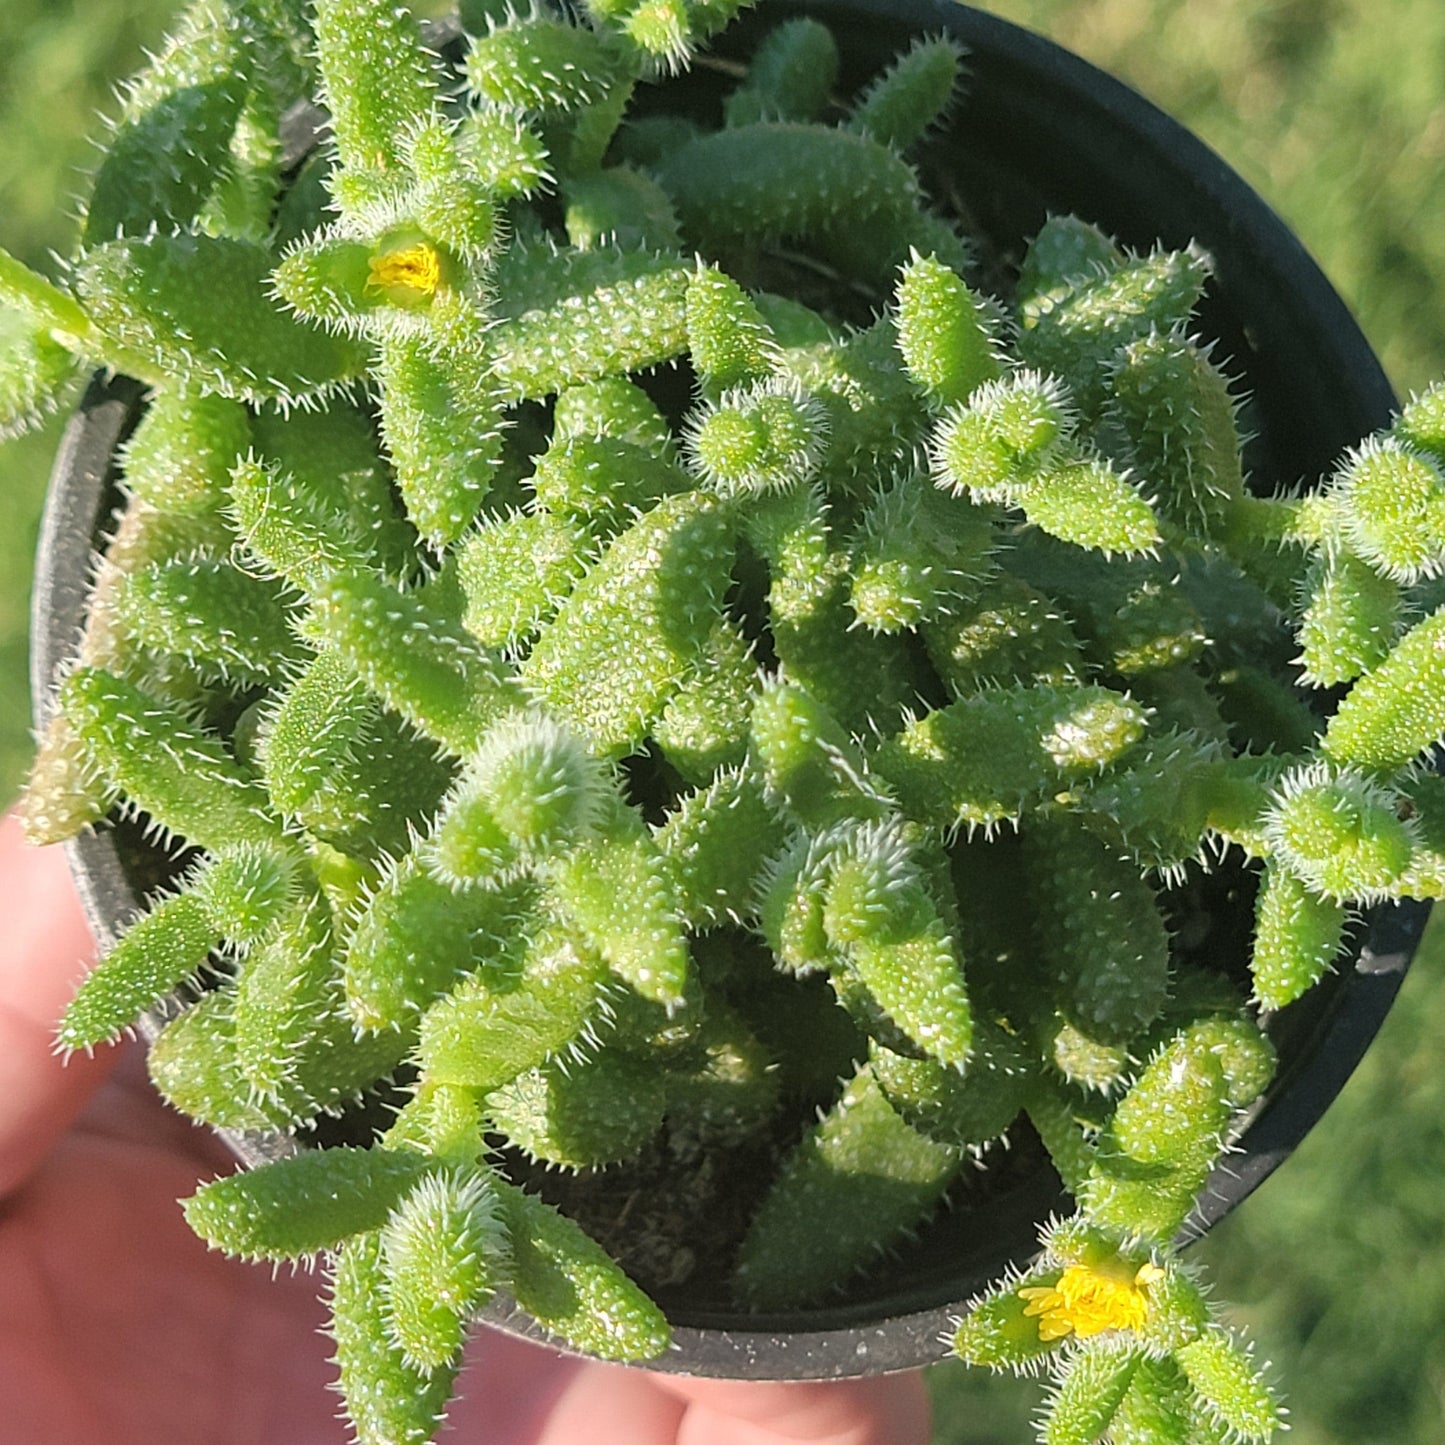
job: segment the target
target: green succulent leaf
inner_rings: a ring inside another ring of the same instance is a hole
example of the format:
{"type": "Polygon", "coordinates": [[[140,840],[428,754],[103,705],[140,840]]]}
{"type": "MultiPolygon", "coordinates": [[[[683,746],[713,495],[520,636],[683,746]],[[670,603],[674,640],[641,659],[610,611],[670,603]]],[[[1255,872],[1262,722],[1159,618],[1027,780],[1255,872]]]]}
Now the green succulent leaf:
{"type": "Polygon", "coordinates": [[[391,1209],[381,1234],[381,1262],[384,1275],[386,1311],[390,1334],[408,1367],[427,1377],[440,1370],[446,1378],[459,1355],[472,1317],[491,1295],[504,1271],[510,1250],[500,1204],[488,1174],[477,1167],[423,1172],[391,1209]]]}
{"type": "Polygon", "coordinates": [[[1209,1415],[1240,1439],[1251,1442],[1269,1441],[1282,1424],[1280,1405],[1244,1350],[1221,1328],[1215,1328],[1175,1352],[1175,1358],[1209,1415]]]}
{"type": "Polygon", "coordinates": [[[335,573],[315,588],[305,628],[309,636],[341,653],[373,692],[423,734],[459,755],[469,752],[492,719],[522,700],[498,662],[457,625],[437,613],[415,592],[404,592],[370,573],[355,568],[335,573]]]}
{"type": "Polygon", "coordinates": [[[773,27],[756,46],[743,83],[726,100],[724,112],[726,124],[737,126],[764,120],[815,120],[826,104],[837,77],[839,59],[836,41],[826,25],[809,17],[798,17],[773,27]]]}
{"type": "Polygon", "coordinates": [[[227,0],[195,0],[165,47],[127,87],[122,112],[86,200],[82,246],[92,246],[124,235],[137,236],[184,227],[195,220],[230,163],[232,141],[252,80],[254,57],[246,30],[236,24],[227,0]]]}
{"type": "Polygon", "coordinates": [[[194,844],[219,851],[239,841],[267,843],[278,839],[281,826],[269,812],[263,787],[233,758],[220,739],[197,728],[182,710],[102,668],[79,668],[63,683],[58,702],[100,769],[158,824],[194,844]]]}
{"type": "Polygon", "coordinates": [[[116,620],[143,646],[187,659],[199,672],[238,686],[263,685],[277,681],[304,658],[306,651],[293,631],[285,594],[272,583],[254,578],[230,562],[206,560],[157,564],[129,575],[120,586],[113,602],[116,620]]]}
{"type": "Polygon", "coordinates": [[[664,500],[615,539],[545,629],[519,672],[523,686],[586,736],[597,751],[617,757],[634,749],[660,715],[686,669],[700,654],[717,622],[733,556],[731,522],[722,507],[702,494],[688,493],[664,500]]]}
{"type": "Polygon", "coordinates": [[[909,374],[937,405],[965,402],[976,387],[997,377],[999,369],[997,347],[992,326],[977,297],[962,278],[935,258],[914,257],[903,270],[896,289],[898,342],[909,374]]]}
{"type": "Polygon", "coordinates": [[[342,974],[349,1016],[359,1030],[412,1032],[424,1010],[480,965],[508,959],[519,913],[525,916],[525,896],[514,889],[455,889],[436,877],[420,853],[412,852],[387,871],[357,912],[342,957],[342,974]]]}
{"type": "Polygon", "coordinates": [[[835,1283],[871,1263],[930,1214],[963,1161],[961,1152],[931,1141],[908,1126],[891,1107],[866,1068],[847,1085],[840,1099],[789,1157],[749,1229],[742,1248],[736,1279],[742,1295],[758,1308],[787,1308],[815,1299],[835,1283]],[[831,1221],[826,1232],[816,1228],[819,1219],[831,1221]]]}
{"type": "Polygon", "coordinates": [[[644,997],[671,1009],[683,1004],[691,968],[680,902],[668,858],[632,810],[615,800],[602,812],[587,848],[574,851],[550,869],[549,896],[569,924],[578,930],[623,981],[644,997]]]}
{"type": "Polygon", "coordinates": [[[1091,1349],[1078,1351],[1062,1367],[1047,1405],[1040,1435],[1041,1445],[1092,1445],[1110,1426],[1143,1358],[1139,1352],[1126,1350],[1091,1349]]]}
{"type": "Polygon", "coordinates": [[[543,398],[570,385],[589,382],[614,374],[652,367],[681,355],[687,349],[686,296],[691,271],[668,254],[600,247],[586,251],[558,252],[546,244],[530,247],[514,244],[499,261],[494,283],[507,309],[490,335],[496,383],[506,399],[543,398]]]}
{"type": "Polygon", "coordinates": [[[1321,897],[1292,873],[1277,867],[1267,868],[1257,902],[1254,946],[1250,964],[1256,998],[1264,1008],[1278,1009],[1296,1000],[1323,976],[1340,952],[1349,915],[1343,903],[1321,897]]]}
{"type": "Polygon", "coordinates": [[[861,133],[783,120],[764,120],[703,135],[661,158],[655,173],[675,204],[685,238],[713,254],[746,238],[767,235],[842,245],[835,234],[846,225],[859,252],[846,258],[863,273],[879,279],[907,254],[902,223],[919,212],[919,186],[912,169],[886,146],[861,133]]]}
{"type": "Polygon", "coordinates": [[[166,1024],[147,1054],[148,1073],[160,1096],[187,1117],[210,1127],[260,1131],[285,1127],[294,1122],[255,1099],[240,1069],[235,1045],[233,988],[222,987],[211,990],[166,1024]]]}
{"type": "Polygon", "coordinates": [[[965,51],[949,36],[933,36],[915,39],[869,86],[855,104],[846,124],[902,154],[945,120],[964,73],[965,51]]]}
{"type": "Polygon", "coordinates": [[[424,50],[415,19],[407,8],[376,3],[372,0],[319,0],[315,17],[317,52],[322,87],[342,172],[338,198],[348,209],[384,196],[406,175],[405,139],[430,116],[438,83],[434,59],[424,50]]]}
{"type": "Polygon", "coordinates": [[[640,1362],[657,1358],[668,1348],[672,1333],[662,1312],[580,1228],[540,1199],[500,1182],[498,1188],[512,1249],[510,1289],[518,1304],[550,1333],[579,1351],[606,1359],[640,1362]]]}
{"type": "Polygon", "coordinates": [[[625,63],[622,52],[604,33],[539,14],[498,26],[472,39],[463,67],[469,89],[480,99],[502,110],[573,112],[598,103],[625,77],[625,63]]]}
{"type": "Polygon", "coordinates": [[[78,295],[105,347],[123,369],[136,357],[144,374],[179,378],[191,386],[252,403],[276,399],[288,404],[322,395],[364,372],[365,352],[355,341],[322,333],[290,315],[270,297],[268,282],[275,259],[262,245],[237,239],[181,233],[146,235],[101,243],[84,252],[75,275],[78,295]]]}
{"type": "Polygon", "coordinates": [[[73,351],[28,317],[0,303],[0,442],[35,427],[58,403],[78,368],[73,351]]]}
{"type": "Polygon", "coordinates": [[[602,1013],[608,972],[601,958],[556,928],[539,930],[528,940],[521,968],[497,974],[489,970],[469,975],[427,1010],[421,1021],[418,1057],[427,1081],[489,1091],[583,1043],[602,1013]]]}
{"type": "Polygon", "coordinates": [[[340,1389],[359,1445],[425,1445],[440,1426],[456,1373],[453,1361],[427,1372],[409,1362],[402,1348],[394,1341],[387,1303],[385,1254],[380,1230],[352,1236],[339,1251],[332,1270],[330,1301],[340,1389]]]}
{"type": "Polygon", "coordinates": [[[486,1108],[491,1124],[531,1158],[571,1169],[585,1169],[625,1161],[638,1153],[661,1128],[666,1101],[665,1080],[652,1059],[631,1056],[616,1049],[605,1049],[581,1063],[550,1063],[529,1070],[488,1094],[486,1108]]]}
{"type": "Polygon", "coordinates": [[[198,971],[222,938],[209,910],[193,893],[178,893],[162,901],[130,926],[102,961],[87,975],[65,1012],[57,1034],[57,1044],[69,1053],[115,1039],[149,1008],[198,971]]]}
{"type": "Polygon", "coordinates": [[[188,1224],[206,1243],[236,1257],[277,1261],[299,1261],[340,1247],[354,1235],[381,1227],[395,1206],[434,1167],[427,1156],[405,1149],[305,1148],[291,1156],[211,1181],[182,1203],[188,1224]]]}

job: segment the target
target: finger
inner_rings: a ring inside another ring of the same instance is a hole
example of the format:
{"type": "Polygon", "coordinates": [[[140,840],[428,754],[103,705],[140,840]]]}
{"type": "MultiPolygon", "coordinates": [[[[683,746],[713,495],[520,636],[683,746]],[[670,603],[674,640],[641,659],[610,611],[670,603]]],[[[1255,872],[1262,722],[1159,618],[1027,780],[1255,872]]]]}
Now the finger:
{"type": "Polygon", "coordinates": [[[17,817],[11,813],[0,819],[0,1074],[0,1199],[17,1189],[75,1117],[110,1070],[114,1051],[105,1048],[94,1056],[75,1056],[68,1064],[54,1053],[55,1026],[95,949],[60,849],[35,849],[24,842],[17,817]]]}
{"type": "Polygon", "coordinates": [[[485,1325],[474,1330],[467,1346],[462,1369],[447,1414],[449,1427],[440,1438],[460,1445],[536,1445],[555,1406],[577,1373],[591,1367],[584,1361],[562,1354],[553,1348],[514,1337],[485,1325]]]}
{"type": "MultiPolygon", "coordinates": [[[[210,1250],[189,1228],[176,1201],[196,1188],[192,1159],[173,1154],[163,1134],[150,1144],[103,1136],[98,1118],[90,1131],[70,1131],[0,1217],[0,1440],[28,1445],[152,1445],[156,1442],[215,1445],[341,1445],[346,1436],[326,1384],[335,1375],[320,1330],[325,1318],[319,1277],[241,1263],[210,1250]]],[[[91,1113],[108,1113],[119,1091],[107,1085],[91,1113]]],[[[148,1106],[158,1120],[164,1108],[153,1098],[148,1106]]]]}
{"type": "Polygon", "coordinates": [[[786,1383],[734,1381],[663,1376],[654,1377],[664,1389],[689,1405],[677,1435],[677,1445],[801,1445],[927,1445],[931,1432],[931,1411],[921,1372],[843,1381],[786,1383]]]}
{"type": "Polygon", "coordinates": [[[688,1408],[684,1400],[658,1386],[656,1377],[643,1371],[589,1362],[579,1366],[556,1397],[551,1411],[535,1439],[535,1445],[670,1445],[674,1445],[688,1408]]]}

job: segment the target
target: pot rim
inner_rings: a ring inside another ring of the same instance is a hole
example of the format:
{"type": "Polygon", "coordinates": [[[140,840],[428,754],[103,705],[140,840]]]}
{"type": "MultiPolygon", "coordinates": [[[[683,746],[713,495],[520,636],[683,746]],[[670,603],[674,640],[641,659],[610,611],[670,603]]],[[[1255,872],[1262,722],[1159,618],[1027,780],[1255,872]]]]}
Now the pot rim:
{"type": "MultiPolygon", "coordinates": [[[[1292,309],[1325,344],[1313,348],[1285,381],[1333,397],[1341,376],[1352,390],[1339,425],[1355,432],[1315,464],[1316,475],[1348,444],[1389,421],[1396,402],[1386,377],[1347,308],[1295,236],[1259,196],[1203,142],[1122,83],[1032,31],[947,0],[792,0],[766,9],[769,23],[783,13],[818,13],[842,31],[893,31],[882,47],[889,54],[903,33],[949,34],[967,46],[974,78],[953,122],[955,130],[978,124],[983,105],[998,103],[994,92],[1012,86],[1015,103],[1042,120],[1055,113],[1072,126],[1095,125],[1106,138],[1131,138],[1129,171],[1170,181],[1171,214],[1158,216],[1158,242],[1180,246],[1209,227],[1178,228],[1180,215],[1209,216],[1214,232],[1203,239],[1218,261],[1218,289],[1243,296],[1288,295],[1292,309]]],[[[1427,904],[1405,903],[1371,911],[1367,934],[1293,1043],[1300,1058],[1241,1122],[1230,1154],[1217,1166],[1181,1234],[1181,1243],[1199,1237],[1271,1174],[1319,1119],[1357,1065],[1392,1004],[1429,911],[1427,904]]],[[[865,1306],[842,1304],[778,1315],[703,1315],[674,1326],[674,1348],[647,1367],[678,1374],[757,1379],[827,1379],[908,1369],[942,1358],[944,1335],[972,1297],[972,1289],[945,1302],[908,1305],[879,1319],[861,1319],[865,1306]]],[[[43,729],[53,706],[53,688],[76,650],[117,447],[142,406],[143,388],[125,377],[97,377],[70,422],[57,455],[42,527],[32,605],[31,677],[36,726],[43,729]],[[95,525],[82,533],[76,521],[87,517],[95,525]]],[[[109,947],[135,906],[113,831],[85,833],[65,846],[96,940],[109,947]]],[[[288,1135],[217,1131],[247,1167],[287,1155],[300,1146],[288,1135]]],[[[557,1343],[507,1299],[497,1298],[481,1317],[488,1325],[556,1347],[557,1343]]],[[[139,1025],[151,1042],[168,1015],[155,1009],[139,1025]]],[[[1270,358],[1265,338],[1244,361],[1262,367],[1270,358]]],[[[755,11],[742,28],[761,23],[755,11]]]]}

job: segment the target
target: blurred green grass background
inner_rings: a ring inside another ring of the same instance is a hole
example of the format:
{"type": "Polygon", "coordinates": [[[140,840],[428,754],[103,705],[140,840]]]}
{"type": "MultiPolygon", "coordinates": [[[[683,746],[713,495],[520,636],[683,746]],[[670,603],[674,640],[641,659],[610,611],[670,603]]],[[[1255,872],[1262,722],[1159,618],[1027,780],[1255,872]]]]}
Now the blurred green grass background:
{"type": "MultiPolygon", "coordinates": [[[[993,0],[982,7],[1041,31],[1126,79],[1209,141],[1285,216],[1351,304],[1402,395],[1445,373],[1445,4],[1434,0],[993,0]]],[[[1287,1390],[1295,1445],[1435,1445],[1445,1441],[1445,969],[1445,929],[1433,930],[1375,1047],[1341,1098],[1285,1168],[1196,1251],[1287,1390]]],[[[66,211],[88,161],[97,112],[110,109],[110,90],[163,35],[175,0],[4,0],[0,7],[0,245],[42,269],[72,241],[66,211]]],[[[29,755],[26,631],[28,582],[46,472],[60,428],[55,424],[0,451],[0,796],[18,787],[29,755]]],[[[1022,1445],[1031,1439],[1038,1386],[976,1375],[946,1362],[930,1372],[938,1409],[936,1445],[1022,1445]]]]}

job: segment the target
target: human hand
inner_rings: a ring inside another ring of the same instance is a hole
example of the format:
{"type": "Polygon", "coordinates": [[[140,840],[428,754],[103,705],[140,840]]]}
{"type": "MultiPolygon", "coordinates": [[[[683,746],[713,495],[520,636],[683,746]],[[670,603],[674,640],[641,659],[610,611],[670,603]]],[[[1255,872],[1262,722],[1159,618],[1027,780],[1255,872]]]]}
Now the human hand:
{"type": "MultiPolygon", "coordinates": [[[[139,1047],[127,1044],[63,1063],[52,1052],[53,1029],[93,948],[60,851],[26,848],[13,816],[0,820],[0,915],[6,923],[0,962],[0,1439],[46,1445],[341,1445],[347,1433],[337,1414],[317,1276],[280,1273],[212,1254],[187,1228],[176,1200],[193,1192],[198,1179],[232,1170],[235,1162],[219,1141],[166,1108],[148,1084],[139,1047]]],[[[484,1445],[925,1445],[929,1434],[927,1398],[917,1374],[821,1384],[762,1384],[686,1379],[582,1361],[481,1328],[473,1338],[443,1441],[484,1445]]]]}

